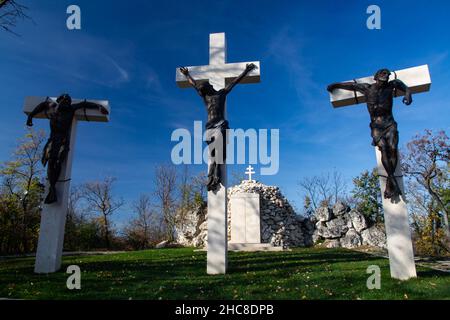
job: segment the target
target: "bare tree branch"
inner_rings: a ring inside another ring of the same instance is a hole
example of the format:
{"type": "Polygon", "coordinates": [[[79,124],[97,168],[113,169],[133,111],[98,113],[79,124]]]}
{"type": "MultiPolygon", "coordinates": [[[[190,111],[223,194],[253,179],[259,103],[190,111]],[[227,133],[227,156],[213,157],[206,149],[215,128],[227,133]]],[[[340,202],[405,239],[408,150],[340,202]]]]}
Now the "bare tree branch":
{"type": "Polygon", "coordinates": [[[29,8],[19,3],[15,0],[0,0],[0,28],[8,32],[18,35],[11,29],[15,28],[19,20],[32,19],[25,13],[29,8]]]}

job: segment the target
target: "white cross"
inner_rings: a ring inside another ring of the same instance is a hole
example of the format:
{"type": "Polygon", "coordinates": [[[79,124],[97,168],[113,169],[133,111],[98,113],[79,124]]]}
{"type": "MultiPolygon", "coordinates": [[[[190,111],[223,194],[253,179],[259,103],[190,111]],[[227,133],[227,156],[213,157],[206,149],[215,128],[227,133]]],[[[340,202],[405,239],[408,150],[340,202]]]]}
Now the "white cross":
{"type": "Polygon", "coordinates": [[[249,176],[248,181],[252,181],[252,174],[255,174],[256,172],[252,170],[254,169],[250,164],[246,169],[248,170],[244,173],[247,174],[249,176]]]}
{"type": "MultiPolygon", "coordinates": [[[[226,63],[226,42],[225,33],[214,33],[210,34],[209,59],[209,65],[197,66],[191,66],[187,67],[192,77],[197,81],[204,81],[208,80],[214,87],[217,90],[223,89],[227,84],[239,76],[245,69],[247,64],[252,63],[258,67],[254,69],[239,83],[256,83],[260,82],[260,62],[258,61],[235,63],[226,63]]],[[[176,81],[179,87],[184,88],[192,87],[184,76],[177,67],[176,74],[176,81]]]]}
{"type": "MultiPolygon", "coordinates": [[[[403,195],[396,202],[389,199],[385,199],[383,195],[386,187],[386,178],[387,174],[381,160],[381,153],[377,147],[375,147],[376,157],[381,190],[388,250],[389,256],[391,277],[396,279],[405,280],[416,276],[416,272],[407,208],[404,197],[404,189],[400,161],[398,163],[395,173],[396,178],[403,195]]],[[[427,64],[419,67],[410,68],[392,72],[390,80],[397,78],[403,81],[410,89],[412,93],[419,93],[429,91],[431,84],[431,80],[427,64]]],[[[330,100],[334,107],[341,107],[366,102],[365,97],[360,93],[340,89],[336,89],[330,95],[330,100]]],[[[361,83],[374,83],[373,76],[354,80],[354,82],[361,83]]],[[[395,96],[401,96],[405,93],[398,91],[395,96]]]]}
{"type": "MultiPolygon", "coordinates": [[[[226,185],[227,177],[226,164],[220,166],[221,172],[222,183],[218,191],[208,191],[208,215],[207,274],[225,274],[227,266],[227,246],[228,242],[227,211],[227,190],[226,185]]],[[[225,33],[212,33],[209,38],[209,65],[187,67],[192,77],[197,81],[203,81],[208,80],[213,87],[217,90],[223,89],[227,84],[235,79],[245,70],[248,63],[253,63],[257,67],[247,74],[240,83],[256,83],[260,81],[260,65],[259,61],[235,63],[226,63],[226,44],[225,33]]],[[[176,72],[176,81],[178,86],[182,88],[187,88],[192,87],[184,76],[177,67],[176,72]]]]}
{"type": "MultiPolygon", "coordinates": [[[[35,268],[35,273],[49,273],[57,271],[61,265],[61,259],[63,247],[65,224],[67,212],[70,186],[72,163],[76,137],[77,121],[105,122],[109,121],[109,115],[102,114],[99,110],[91,109],[81,109],[76,112],[72,123],[70,137],[70,150],[65,161],[62,165],[61,172],[56,188],[58,201],[51,204],[43,204],[41,215],[40,230],[36,255],[35,268]]],[[[24,104],[23,110],[27,115],[32,112],[37,105],[47,99],[44,97],[26,97],[24,104]]],[[[109,105],[108,101],[88,100],[100,104],[110,111],[109,105]]],[[[43,119],[47,118],[47,114],[43,112],[33,117],[43,119]]],[[[77,99],[73,99],[72,103],[82,102],[84,100],[77,99]]],[[[54,97],[50,100],[57,101],[54,97]]]]}

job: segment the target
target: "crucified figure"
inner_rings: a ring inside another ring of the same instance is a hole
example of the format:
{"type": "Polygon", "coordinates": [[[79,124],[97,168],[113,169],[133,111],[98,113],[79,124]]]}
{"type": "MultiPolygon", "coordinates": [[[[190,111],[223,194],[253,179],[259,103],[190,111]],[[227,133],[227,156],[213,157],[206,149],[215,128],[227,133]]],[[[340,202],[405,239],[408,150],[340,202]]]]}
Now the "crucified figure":
{"type": "Polygon", "coordinates": [[[397,124],[392,114],[394,92],[399,89],[405,93],[403,100],[403,104],[410,105],[412,102],[412,97],[410,89],[399,79],[389,81],[390,73],[389,69],[380,69],[374,76],[375,83],[371,84],[365,83],[354,83],[350,82],[344,83],[335,83],[328,86],[327,90],[331,92],[335,89],[343,89],[363,93],[366,99],[371,121],[370,124],[372,140],[372,145],[376,146],[380,150],[382,157],[382,163],[388,175],[384,197],[387,198],[394,198],[402,194],[399,186],[395,177],[395,172],[398,162],[398,144],[399,140],[398,135],[397,124]]]}
{"type": "Polygon", "coordinates": [[[249,72],[257,67],[251,63],[246,65],[246,67],[244,71],[224,88],[218,91],[207,81],[198,82],[193,79],[189,72],[188,68],[184,67],[180,68],[180,72],[186,77],[189,82],[197,91],[202,98],[205,105],[208,116],[208,120],[206,124],[207,143],[210,147],[210,155],[212,160],[209,167],[207,185],[208,191],[213,191],[218,189],[222,181],[220,165],[224,165],[226,157],[226,130],[229,129],[228,122],[225,118],[225,106],[226,96],[230,93],[234,86],[240,82],[249,72]],[[219,145],[216,144],[219,140],[219,145]]]}
{"type": "Polygon", "coordinates": [[[53,203],[57,201],[56,187],[61,171],[63,162],[66,160],[70,147],[70,138],[72,122],[76,111],[80,109],[97,109],[104,114],[109,114],[108,110],[101,105],[96,103],[85,101],[78,103],[72,104],[72,98],[67,94],[63,94],[57,98],[56,103],[48,98],[43,102],[36,106],[34,110],[29,115],[26,123],[29,127],[33,125],[32,118],[41,112],[45,112],[50,121],[50,136],[44,148],[41,162],[45,167],[48,163],[47,172],[47,176],[49,183],[49,191],[44,202],[47,204],[53,203]]]}

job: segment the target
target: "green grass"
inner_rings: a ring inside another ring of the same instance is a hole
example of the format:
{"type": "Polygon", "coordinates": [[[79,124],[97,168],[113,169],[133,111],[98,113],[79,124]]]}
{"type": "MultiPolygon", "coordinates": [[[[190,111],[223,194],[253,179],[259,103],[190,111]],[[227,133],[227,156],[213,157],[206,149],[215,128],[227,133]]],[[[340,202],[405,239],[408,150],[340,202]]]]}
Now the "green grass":
{"type": "Polygon", "coordinates": [[[138,251],[107,255],[85,256],[70,256],[64,257],[61,271],[47,275],[33,275],[34,258],[20,258],[0,260],[0,297],[7,298],[36,299],[239,299],[450,299],[450,274],[419,267],[417,279],[401,282],[390,278],[388,260],[363,253],[342,249],[299,248],[286,252],[230,253],[228,274],[218,276],[206,276],[206,252],[195,252],[189,248],[138,251]],[[66,268],[73,263],[82,269],[81,290],[67,290],[66,285],[66,268]],[[366,281],[369,275],[365,271],[369,265],[379,265],[382,273],[380,290],[367,290],[366,281]]]}

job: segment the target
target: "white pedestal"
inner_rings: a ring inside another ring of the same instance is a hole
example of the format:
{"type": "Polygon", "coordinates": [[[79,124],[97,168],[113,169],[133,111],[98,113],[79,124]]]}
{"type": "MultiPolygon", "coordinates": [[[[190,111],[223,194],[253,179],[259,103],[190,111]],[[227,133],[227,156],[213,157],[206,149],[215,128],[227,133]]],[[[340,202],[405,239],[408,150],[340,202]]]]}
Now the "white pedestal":
{"type": "Polygon", "coordinates": [[[65,226],[68,204],[72,164],[76,135],[77,121],[75,118],[72,123],[70,150],[63,165],[59,180],[62,181],[57,183],[57,194],[58,202],[51,204],[44,204],[41,215],[41,220],[37,251],[34,271],[37,273],[49,273],[56,272],[61,267],[61,259],[63,248],[65,226]]]}
{"type": "Polygon", "coordinates": [[[390,269],[391,277],[400,280],[406,280],[417,276],[416,272],[410,226],[409,224],[407,207],[405,201],[404,187],[400,163],[398,163],[395,174],[399,185],[403,195],[396,199],[385,199],[384,194],[386,183],[386,178],[387,174],[381,162],[381,153],[376,146],[376,152],[378,171],[380,178],[380,182],[385,222],[385,226],[387,239],[387,246],[389,255],[390,269]]]}
{"type": "Polygon", "coordinates": [[[221,165],[222,183],[219,190],[215,191],[208,191],[208,215],[207,222],[208,226],[207,247],[207,274],[213,275],[218,274],[225,274],[227,267],[227,231],[228,227],[227,216],[227,174],[226,165],[221,165]]]}
{"type": "Polygon", "coordinates": [[[251,193],[239,193],[231,196],[231,238],[230,243],[241,244],[250,243],[257,244],[261,243],[260,218],[260,199],[259,194],[251,193]]]}

